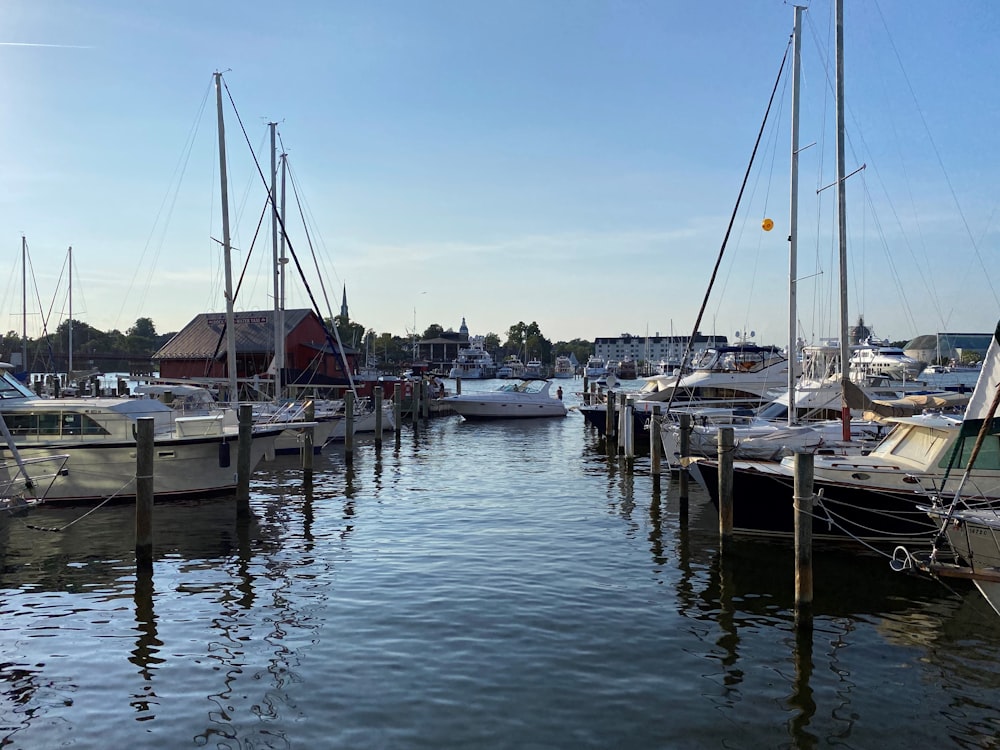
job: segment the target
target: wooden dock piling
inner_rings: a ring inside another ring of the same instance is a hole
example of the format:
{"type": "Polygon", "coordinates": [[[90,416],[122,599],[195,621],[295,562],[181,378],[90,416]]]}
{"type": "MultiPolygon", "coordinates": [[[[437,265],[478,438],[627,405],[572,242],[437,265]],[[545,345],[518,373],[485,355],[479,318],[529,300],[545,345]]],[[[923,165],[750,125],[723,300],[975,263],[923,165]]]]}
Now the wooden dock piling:
{"type": "Polygon", "coordinates": [[[649,437],[651,468],[651,474],[657,478],[661,476],[661,456],[662,452],[660,431],[661,407],[659,404],[654,404],[652,408],[652,413],[649,422],[649,437]]]}
{"type": "MultiPolygon", "coordinates": [[[[315,434],[314,427],[308,426],[304,432],[301,453],[301,459],[303,471],[311,474],[313,469],[315,434]]],[[[308,422],[314,421],[315,417],[315,403],[311,400],[306,403],[304,414],[304,419],[308,422]]]]}
{"type": "Polygon", "coordinates": [[[375,415],[375,447],[377,451],[382,448],[383,416],[383,387],[380,385],[374,387],[373,391],[375,415]]]}
{"type": "Polygon", "coordinates": [[[796,453],[794,459],[794,481],[793,496],[795,547],[795,590],[796,624],[804,626],[811,624],[812,615],[811,610],[813,598],[812,539],[812,526],[814,487],[814,457],[812,453],[796,453]]]}
{"type": "Polygon", "coordinates": [[[402,417],[402,406],[401,399],[402,387],[400,382],[396,382],[393,387],[393,403],[394,425],[394,431],[397,436],[399,436],[401,431],[402,417]]]}
{"type": "Polygon", "coordinates": [[[154,419],[149,417],[137,418],[136,480],[135,552],[137,569],[151,570],[153,562],[153,517],[154,495],[154,419]]]}
{"type": "Polygon", "coordinates": [[[354,444],[355,402],[354,391],[348,391],[344,394],[345,410],[345,431],[344,435],[345,443],[345,464],[350,466],[353,462],[354,444]]]}
{"type": "Polygon", "coordinates": [[[733,469],[734,429],[730,427],[721,427],[718,431],[717,440],[718,462],[720,539],[724,546],[733,536],[733,469]]]}
{"type": "Polygon", "coordinates": [[[253,417],[251,404],[240,404],[238,411],[239,434],[238,439],[237,470],[237,489],[236,493],[237,507],[237,517],[249,518],[250,514],[249,501],[249,494],[253,417]]]}
{"type": "Polygon", "coordinates": [[[690,473],[687,467],[687,461],[690,457],[690,438],[692,426],[692,419],[690,414],[684,413],[680,415],[679,428],[680,433],[679,446],[680,453],[679,460],[679,493],[680,513],[682,518],[687,517],[689,501],[689,489],[690,473]]]}

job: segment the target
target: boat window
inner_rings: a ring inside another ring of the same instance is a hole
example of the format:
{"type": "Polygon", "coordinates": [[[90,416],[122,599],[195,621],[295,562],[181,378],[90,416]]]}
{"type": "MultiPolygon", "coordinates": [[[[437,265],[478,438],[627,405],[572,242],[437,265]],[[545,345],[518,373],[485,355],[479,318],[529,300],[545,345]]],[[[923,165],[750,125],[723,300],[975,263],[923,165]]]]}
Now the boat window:
{"type": "Polygon", "coordinates": [[[4,417],[12,436],[64,435],[108,435],[108,431],[86,414],[70,413],[9,413],[4,417]]]}
{"type": "MultiPolygon", "coordinates": [[[[1000,470],[1000,438],[996,435],[987,435],[983,442],[973,468],[988,470],[1000,470]]],[[[964,470],[971,454],[977,437],[973,435],[960,439],[961,445],[957,456],[954,461],[954,467],[964,470]]],[[[949,456],[945,456],[941,463],[942,467],[947,467],[949,456]]]]}
{"type": "Polygon", "coordinates": [[[5,414],[4,419],[11,433],[15,436],[37,434],[38,428],[37,414],[5,414]]]}
{"type": "Polygon", "coordinates": [[[58,435],[60,432],[60,415],[57,413],[42,413],[37,415],[38,421],[38,434],[43,435],[58,435]]]}
{"type": "Polygon", "coordinates": [[[884,447],[889,448],[888,453],[897,457],[926,462],[942,449],[947,440],[947,433],[938,430],[914,429],[910,428],[901,435],[895,446],[887,445],[889,438],[883,443],[884,447]]]}

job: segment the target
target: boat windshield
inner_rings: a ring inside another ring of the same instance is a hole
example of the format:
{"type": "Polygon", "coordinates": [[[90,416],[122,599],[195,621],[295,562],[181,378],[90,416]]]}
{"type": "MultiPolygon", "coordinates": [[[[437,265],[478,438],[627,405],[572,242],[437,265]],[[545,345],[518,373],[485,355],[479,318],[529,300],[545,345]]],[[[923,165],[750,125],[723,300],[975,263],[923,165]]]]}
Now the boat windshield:
{"type": "Polygon", "coordinates": [[[0,399],[15,399],[32,398],[37,397],[27,387],[22,384],[8,372],[5,371],[0,382],[0,399]]]}

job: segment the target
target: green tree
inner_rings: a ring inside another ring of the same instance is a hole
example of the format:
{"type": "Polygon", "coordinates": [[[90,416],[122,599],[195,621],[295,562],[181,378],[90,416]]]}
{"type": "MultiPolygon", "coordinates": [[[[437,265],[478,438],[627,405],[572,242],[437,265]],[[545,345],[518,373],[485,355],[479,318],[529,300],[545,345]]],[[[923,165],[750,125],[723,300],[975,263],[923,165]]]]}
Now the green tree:
{"type": "Polygon", "coordinates": [[[422,339],[425,340],[439,338],[444,331],[443,327],[440,324],[434,323],[427,327],[423,334],[422,339]]]}

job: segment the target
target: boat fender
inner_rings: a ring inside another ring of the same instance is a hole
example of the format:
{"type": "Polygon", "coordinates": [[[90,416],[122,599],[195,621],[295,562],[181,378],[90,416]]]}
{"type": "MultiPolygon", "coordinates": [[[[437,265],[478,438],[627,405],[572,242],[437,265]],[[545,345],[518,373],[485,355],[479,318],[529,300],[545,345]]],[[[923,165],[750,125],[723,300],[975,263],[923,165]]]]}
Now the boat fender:
{"type": "Polygon", "coordinates": [[[220,468],[226,468],[230,466],[231,462],[231,451],[229,442],[224,441],[219,444],[218,459],[220,468]]]}
{"type": "Polygon", "coordinates": [[[412,382],[408,381],[404,381],[402,385],[401,394],[403,398],[409,399],[412,395],[412,382]]]}

